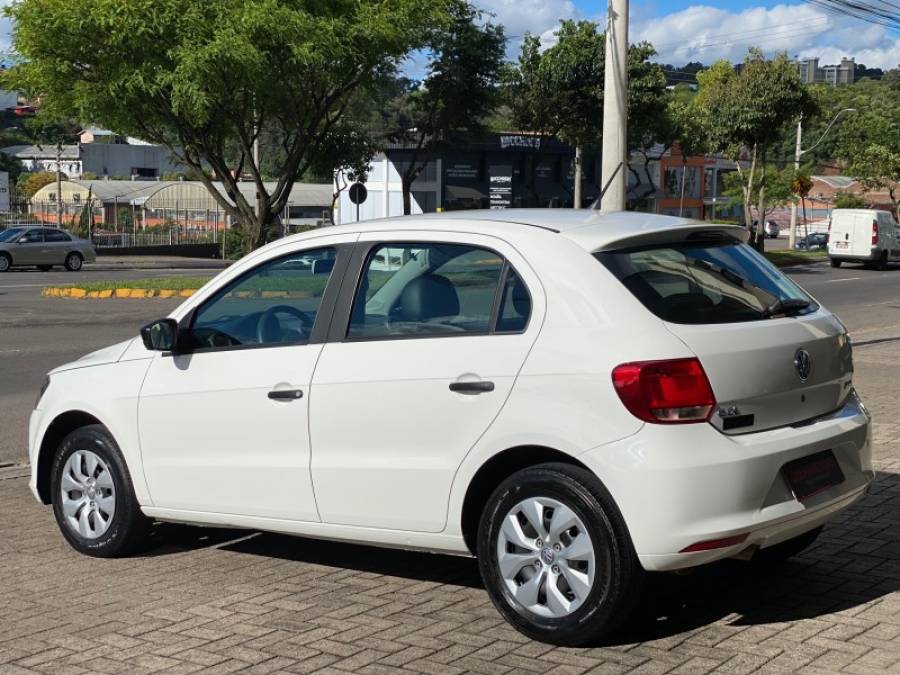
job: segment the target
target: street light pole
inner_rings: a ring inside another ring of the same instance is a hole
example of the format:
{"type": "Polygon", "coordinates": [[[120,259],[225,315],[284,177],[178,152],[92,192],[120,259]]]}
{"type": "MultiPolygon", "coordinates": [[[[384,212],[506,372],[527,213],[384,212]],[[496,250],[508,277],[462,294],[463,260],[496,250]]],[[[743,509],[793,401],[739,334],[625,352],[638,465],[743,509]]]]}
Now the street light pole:
{"type": "MultiPolygon", "coordinates": [[[[812,150],[820,144],[839,117],[846,112],[855,112],[856,109],[851,108],[847,108],[839,111],[828,125],[819,140],[812,146],[804,150],[801,149],[802,139],[802,113],[798,121],[796,135],[794,165],[795,172],[799,171],[801,156],[806,153],[812,150]]],[[[792,202],[791,207],[789,238],[789,249],[793,251],[796,241],[797,208],[796,202],[792,202]]]]}
{"type": "Polygon", "coordinates": [[[621,211],[625,209],[626,198],[627,154],[627,97],[628,83],[627,74],[628,20],[629,0],[608,0],[607,15],[604,86],[601,184],[603,191],[600,207],[604,211],[621,211]]]}

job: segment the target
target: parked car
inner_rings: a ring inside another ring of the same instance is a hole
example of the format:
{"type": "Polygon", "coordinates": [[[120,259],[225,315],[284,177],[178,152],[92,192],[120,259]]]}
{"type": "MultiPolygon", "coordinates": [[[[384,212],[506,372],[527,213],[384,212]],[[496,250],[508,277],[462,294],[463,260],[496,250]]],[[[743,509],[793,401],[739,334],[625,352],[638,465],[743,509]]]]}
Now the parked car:
{"type": "Polygon", "coordinates": [[[77,237],[60,229],[41,226],[19,226],[0,231],[0,272],[7,272],[11,267],[34,266],[45,271],[56,265],[61,265],[70,271],[80,271],[84,262],[94,262],[97,256],[91,242],[77,237]]]}
{"type": "Polygon", "coordinates": [[[795,248],[801,250],[806,250],[810,251],[826,249],[828,242],[829,233],[816,232],[818,233],[811,233],[799,240],[795,244],[795,248]]]}
{"type": "Polygon", "coordinates": [[[883,270],[892,261],[900,261],[900,228],[890,212],[867,209],[836,209],[832,211],[828,253],[832,267],[840,267],[843,262],[861,262],[868,266],[883,270]]]}
{"type": "Polygon", "coordinates": [[[679,570],[733,557],[779,561],[797,553],[815,539],[824,524],[863,496],[873,478],[870,416],[853,387],[851,344],[839,319],[747,245],[746,228],[648,214],[509,209],[390,219],[317,230],[275,241],[229,267],[169,315],[142,328],[140,335],[51,371],[29,421],[31,489],[40,502],[51,504],[62,534],[76,550],[95,557],[123,556],[141,546],[152,519],[279,532],[477,557],[487,592],[503,616],[523,634],[555,644],[582,645],[614,629],[634,605],[645,571],[679,570]],[[313,259],[312,272],[294,261],[313,259]]]}
{"type": "MultiPolygon", "coordinates": [[[[769,219],[765,221],[764,228],[764,232],[766,237],[771,238],[777,238],[780,233],[780,228],[778,224],[773,220],[769,219]]],[[[758,220],[753,220],[752,226],[754,231],[758,224],[758,220]]]]}

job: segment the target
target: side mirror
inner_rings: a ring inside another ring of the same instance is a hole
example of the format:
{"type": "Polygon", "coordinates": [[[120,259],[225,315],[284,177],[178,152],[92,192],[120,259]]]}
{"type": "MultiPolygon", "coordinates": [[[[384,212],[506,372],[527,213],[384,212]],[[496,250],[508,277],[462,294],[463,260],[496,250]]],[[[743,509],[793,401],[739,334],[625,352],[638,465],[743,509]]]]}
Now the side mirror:
{"type": "Polygon", "coordinates": [[[140,329],[140,335],[145,346],[148,350],[173,352],[176,348],[178,340],[178,324],[174,319],[168,318],[164,318],[148,324],[140,329]]]}

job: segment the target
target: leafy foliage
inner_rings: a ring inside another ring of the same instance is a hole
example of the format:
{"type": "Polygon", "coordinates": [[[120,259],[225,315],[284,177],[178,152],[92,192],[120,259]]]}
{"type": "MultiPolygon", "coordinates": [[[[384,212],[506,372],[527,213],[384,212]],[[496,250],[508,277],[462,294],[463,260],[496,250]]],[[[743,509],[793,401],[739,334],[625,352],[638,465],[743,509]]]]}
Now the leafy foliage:
{"type": "Polygon", "coordinates": [[[195,171],[225,211],[240,222],[247,243],[254,246],[264,243],[288,200],[291,184],[336,147],[342,148],[341,124],[353,93],[394,69],[411,50],[421,47],[434,30],[447,23],[448,0],[137,0],[22,0],[6,10],[14,22],[13,43],[24,60],[9,73],[7,84],[41,96],[43,107],[52,113],[74,115],[118,132],[166,145],[179,160],[195,171]],[[285,152],[274,171],[278,183],[267,190],[260,167],[253,161],[253,143],[265,129],[285,152]],[[237,190],[236,179],[246,171],[258,187],[254,204],[237,190]],[[224,196],[215,189],[204,169],[224,184],[224,196]]]}

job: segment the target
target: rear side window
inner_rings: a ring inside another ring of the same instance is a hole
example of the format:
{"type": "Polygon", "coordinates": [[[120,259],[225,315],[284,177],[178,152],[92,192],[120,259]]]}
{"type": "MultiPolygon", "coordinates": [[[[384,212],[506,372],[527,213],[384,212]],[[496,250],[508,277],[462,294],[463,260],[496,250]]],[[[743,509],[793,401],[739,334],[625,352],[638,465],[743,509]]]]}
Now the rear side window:
{"type": "Polygon", "coordinates": [[[792,314],[815,312],[817,306],[805,292],[751,247],[741,243],[698,243],[667,245],[596,253],[596,257],[652,312],[665,321],[684,324],[708,324],[753,321],[780,315],[778,308],[783,302],[798,308],[792,314]]]}
{"type": "Polygon", "coordinates": [[[509,264],[495,251],[461,244],[423,243],[381,245],[370,253],[354,300],[347,336],[352,339],[443,336],[522,332],[526,329],[531,309],[531,301],[527,288],[509,264]]]}
{"type": "Polygon", "coordinates": [[[43,232],[45,242],[70,242],[71,240],[70,236],[66,233],[60,230],[45,229],[43,232]]]}

